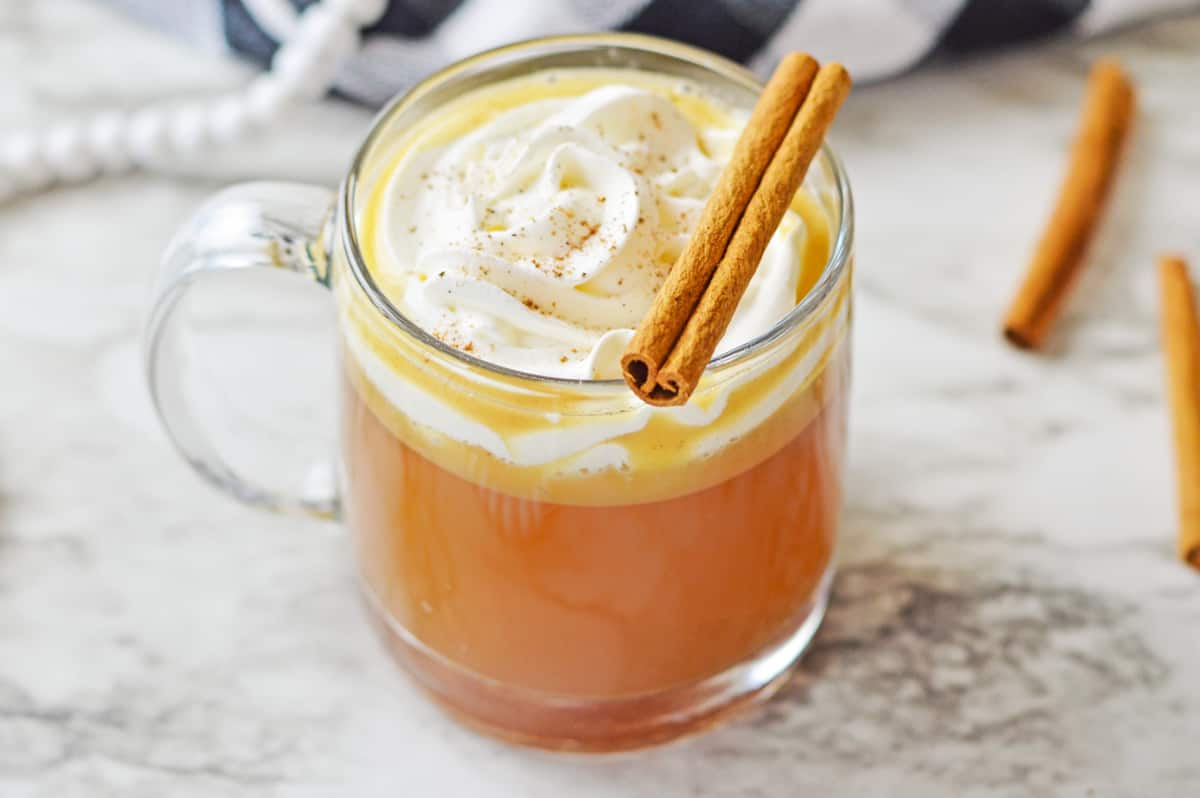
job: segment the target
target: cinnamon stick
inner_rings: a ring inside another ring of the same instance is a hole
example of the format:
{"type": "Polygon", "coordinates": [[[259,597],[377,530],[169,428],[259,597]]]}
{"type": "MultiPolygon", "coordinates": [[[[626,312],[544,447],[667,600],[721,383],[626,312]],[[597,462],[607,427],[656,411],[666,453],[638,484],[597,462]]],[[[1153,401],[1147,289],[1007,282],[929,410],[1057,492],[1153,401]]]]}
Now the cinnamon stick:
{"type": "MultiPolygon", "coordinates": [[[[658,407],[686,403],[729,324],[739,302],[773,234],[794,197],[835,116],[850,89],[851,79],[842,65],[833,63],[820,67],[805,98],[737,222],[736,227],[710,279],[694,308],[682,318],[682,328],[675,340],[668,338],[666,325],[659,325],[652,312],[638,332],[649,327],[646,337],[654,342],[647,351],[670,351],[655,377],[651,368],[641,371],[635,364],[642,362],[631,344],[622,363],[627,382],[643,400],[658,407]]],[[[675,269],[693,270],[695,266],[681,257],[675,269]]],[[[678,307],[670,313],[673,327],[679,320],[678,307]]]]}
{"type": "Polygon", "coordinates": [[[812,160],[821,146],[825,133],[850,89],[850,77],[842,65],[833,63],[821,67],[806,99],[750,202],[709,285],[659,374],[655,398],[664,404],[681,404],[687,401],[725,332],[773,234],[800,186],[812,160]]]}
{"type": "Polygon", "coordinates": [[[1079,129],[1057,203],[1034,253],[1026,276],[1008,311],[1003,327],[1004,336],[1019,348],[1037,348],[1044,342],[1080,269],[1086,250],[1112,185],[1119,157],[1131,126],[1135,103],[1133,87],[1120,65],[1114,60],[1100,60],[1092,69],[1079,129]]]}
{"type": "Polygon", "coordinates": [[[792,53],[783,58],[765,87],[698,221],[694,232],[656,296],[652,307],[628,345],[621,362],[626,379],[635,392],[644,397],[655,387],[658,372],[697,304],[724,253],[744,210],[807,95],[818,68],[817,62],[808,54],[792,53]]]}
{"type": "Polygon", "coordinates": [[[1179,513],[1178,554],[1183,561],[1200,571],[1200,331],[1193,285],[1189,277],[1187,266],[1182,257],[1167,255],[1159,259],[1162,341],[1166,364],[1168,402],[1173,424],[1179,513]]]}

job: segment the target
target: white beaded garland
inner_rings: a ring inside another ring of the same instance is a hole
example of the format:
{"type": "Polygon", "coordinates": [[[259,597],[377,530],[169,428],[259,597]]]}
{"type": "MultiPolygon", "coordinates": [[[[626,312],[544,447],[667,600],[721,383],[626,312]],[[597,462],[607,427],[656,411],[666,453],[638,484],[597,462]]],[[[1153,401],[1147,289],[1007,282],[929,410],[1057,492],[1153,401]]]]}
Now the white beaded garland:
{"type": "Polygon", "coordinates": [[[383,16],[387,6],[387,0],[326,0],[326,3],[352,23],[360,27],[365,27],[376,22],[383,16]]]}
{"type": "Polygon", "coordinates": [[[5,173],[19,189],[27,190],[40,188],[53,181],[54,175],[50,165],[46,162],[38,140],[32,133],[24,132],[9,137],[0,148],[0,164],[3,164],[5,173]]]}
{"type": "Polygon", "coordinates": [[[130,120],[127,138],[127,143],[130,155],[135,163],[145,166],[157,164],[167,152],[168,146],[166,120],[165,115],[160,108],[149,107],[135,112],[130,120]]]}
{"type": "Polygon", "coordinates": [[[318,97],[328,89],[345,54],[357,49],[358,43],[357,31],[344,20],[323,7],[315,6],[303,15],[295,39],[279,49],[272,60],[272,77],[288,87],[293,97],[318,97]]]}
{"type": "Polygon", "coordinates": [[[41,189],[57,181],[79,182],[102,172],[119,173],[134,165],[153,166],[173,155],[194,155],[208,144],[227,145],[243,137],[252,126],[267,126],[298,101],[321,97],[329,90],[342,61],[359,47],[361,29],[379,20],[387,9],[387,0],[324,0],[305,9],[272,60],[272,72],[255,78],[245,91],[211,100],[173,107],[153,106],[128,114],[118,111],[105,112],[85,123],[62,123],[40,136],[18,132],[0,140],[0,203],[26,191],[41,189]]]}
{"type": "Polygon", "coordinates": [[[272,58],[270,74],[256,79],[256,82],[269,79],[274,80],[286,85],[294,86],[298,89],[301,84],[309,80],[309,74],[313,64],[318,60],[320,56],[315,47],[302,48],[297,46],[288,45],[279,48],[272,58]]]}
{"type": "Polygon", "coordinates": [[[44,150],[46,161],[56,176],[61,180],[68,182],[79,182],[93,176],[99,171],[95,161],[86,148],[86,143],[81,126],[69,123],[56,126],[45,138],[44,150]]]}
{"type": "Polygon", "coordinates": [[[255,80],[246,97],[246,108],[249,121],[258,125],[264,125],[278,117],[280,113],[293,98],[288,86],[282,81],[272,75],[255,80]]]}
{"type": "Polygon", "coordinates": [[[190,103],[175,108],[171,111],[167,124],[169,145],[174,152],[184,156],[192,156],[201,150],[209,137],[205,124],[206,107],[197,103],[190,103]]]}
{"type": "Polygon", "coordinates": [[[110,174],[123,172],[132,166],[132,161],[125,143],[125,137],[129,122],[126,114],[118,111],[109,111],[94,118],[88,125],[86,133],[88,149],[100,168],[110,174]]]}
{"type": "Polygon", "coordinates": [[[240,138],[246,130],[249,124],[245,98],[239,94],[225,97],[215,103],[209,112],[206,121],[206,126],[214,142],[221,144],[229,144],[240,138]]]}
{"type": "Polygon", "coordinates": [[[294,32],[299,12],[294,8],[289,0],[241,0],[241,3],[259,28],[270,37],[277,41],[288,40],[294,32]]]}
{"type": "Polygon", "coordinates": [[[355,27],[344,17],[331,7],[321,4],[317,4],[306,10],[300,18],[295,38],[288,41],[285,47],[297,46],[301,48],[319,48],[331,32],[348,27],[355,27]]]}

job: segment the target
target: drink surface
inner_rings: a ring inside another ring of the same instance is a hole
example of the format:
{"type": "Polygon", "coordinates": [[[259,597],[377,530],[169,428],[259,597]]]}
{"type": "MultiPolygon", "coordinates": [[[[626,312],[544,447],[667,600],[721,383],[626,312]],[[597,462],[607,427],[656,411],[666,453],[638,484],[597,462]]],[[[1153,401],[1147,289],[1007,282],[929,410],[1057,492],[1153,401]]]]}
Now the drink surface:
{"type": "MultiPolygon", "coordinates": [[[[478,89],[461,96],[392,141],[357,217],[365,260],[376,282],[400,312],[439,341],[476,358],[523,372],[565,379],[617,379],[621,352],[687,238],[741,130],[747,111],[729,106],[698,84],[632,70],[574,69],[541,72],[478,89]]],[[[841,296],[836,310],[758,365],[703,384],[685,408],[649,408],[623,392],[608,390],[606,402],[585,388],[555,386],[533,392],[517,380],[432,362],[396,338],[361,297],[342,301],[347,368],[370,406],[392,432],[442,467],[513,493],[570,503],[605,504],[645,501],[703,488],[741,472],[792,438],[824,403],[818,394],[802,400],[843,331],[841,296]],[[656,478],[631,482],[631,474],[648,472],[656,478]]],[[[769,331],[815,284],[830,254],[831,222],[826,200],[807,189],[799,192],[770,245],[718,351],[728,350],[769,331]]]]}

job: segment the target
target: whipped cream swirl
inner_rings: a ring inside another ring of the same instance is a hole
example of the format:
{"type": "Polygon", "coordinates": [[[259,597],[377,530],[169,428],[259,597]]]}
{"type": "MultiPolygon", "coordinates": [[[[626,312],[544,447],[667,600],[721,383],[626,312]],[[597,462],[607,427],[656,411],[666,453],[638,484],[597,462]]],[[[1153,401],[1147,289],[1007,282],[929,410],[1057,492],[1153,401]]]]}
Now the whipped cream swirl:
{"type": "MultiPolygon", "coordinates": [[[[536,99],[503,111],[449,143],[407,151],[387,179],[377,222],[373,271],[393,301],[411,319],[444,342],[495,364],[548,376],[598,379],[619,377],[619,356],[683,246],[730,153],[745,117],[730,112],[726,119],[696,125],[666,94],[641,86],[611,83],[575,96],[536,99]]],[[[766,331],[796,305],[805,227],[791,210],[773,238],[718,351],[725,351],[766,331]]],[[[684,84],[675,90],[698,91],[684,84]]]]}

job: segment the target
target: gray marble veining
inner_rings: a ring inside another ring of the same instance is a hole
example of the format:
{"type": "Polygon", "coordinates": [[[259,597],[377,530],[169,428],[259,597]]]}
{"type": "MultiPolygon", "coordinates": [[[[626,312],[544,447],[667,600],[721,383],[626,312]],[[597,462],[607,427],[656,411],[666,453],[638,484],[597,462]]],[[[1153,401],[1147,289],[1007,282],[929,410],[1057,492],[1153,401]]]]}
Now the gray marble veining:
{"type": "MultiPolygon", "coordinates": [[[[1165,247],[1200,257],[1200,55],[1200,18],[1169,20],[1088,43],[1063,42],[955,64],[856,92],[835,129],[858,199],[856,374],[848,494],[835,599],[828,620],[794,679],[771,704],[708,735],[642,754],[597,759],[563,758],[508,748],[454,726],[397,675],[362,620],[344,536],[337,528],[263,516],[218,497],[178,463],[152,416],[141,379],[138,336],[151,273],[169,233],[207,193],[238,178],[273,177],[333,183],[371,115],[330,101],[269,135],[216,159],[39,196],[0,208],[0,789],[3,798],[331,796],[678,796],[748,798],[801,795],[1166,797],[1200,795],[1200,701],[1192,681],[1200,667],[1200,578],[1173,560],[1173,488],[1159,357],[1153,255],[1165,247]],[[1142,108],[1135,144],[1086,277],[1050,354],[1033,358],[1005,348],[995,327],[1054,194],[1088,62],[1103,53],[1121,56],[1140,83],[1142,108]]],[[[0,4],[0,127],[40,123],[95,107],[235,87],[248,74],[75,0],[0,4]]]]}

